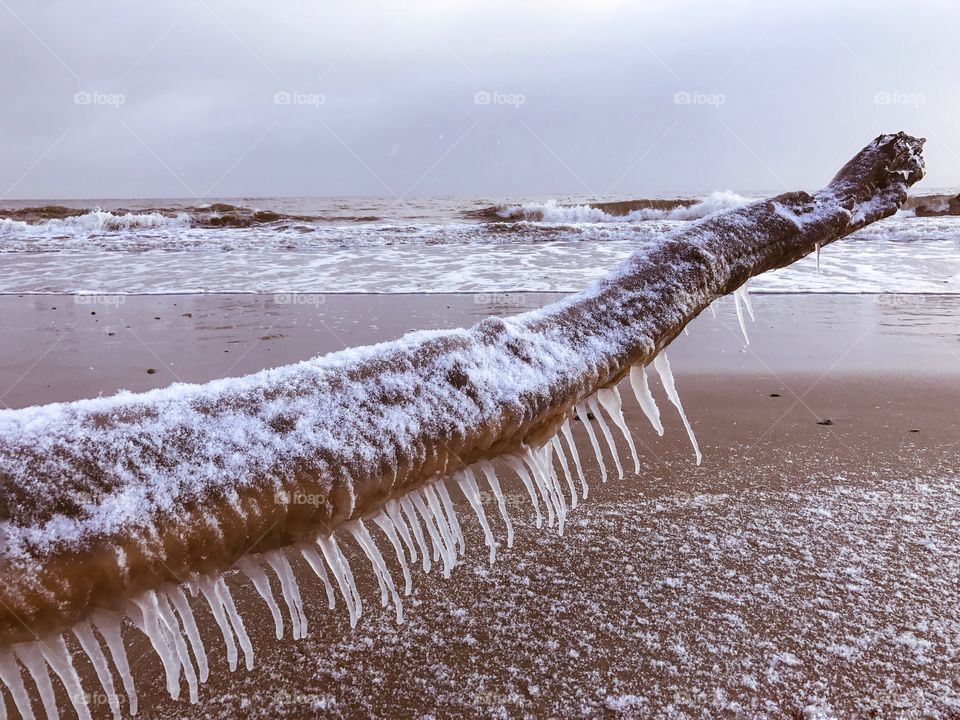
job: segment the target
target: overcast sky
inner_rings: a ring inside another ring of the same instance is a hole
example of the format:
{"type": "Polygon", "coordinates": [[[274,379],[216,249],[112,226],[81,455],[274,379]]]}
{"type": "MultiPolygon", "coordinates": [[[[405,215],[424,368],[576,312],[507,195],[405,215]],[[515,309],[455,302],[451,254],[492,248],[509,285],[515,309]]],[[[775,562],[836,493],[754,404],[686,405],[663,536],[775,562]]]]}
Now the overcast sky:
{"type": "Polygon", "coordinates": [[[928,188],[960,186],[960,2],[916,2],[658,2],[330,2],[274,3],[206,0],[145,3],[0,0],[0,79],[4,91],[0,123],[0,199],[47,198],[425,195],[513,196],[564,193],[640,195],[721,189],[774,191],[820,187],[852,153],[880,132],[902,130],[927,137],[928,188]]]}

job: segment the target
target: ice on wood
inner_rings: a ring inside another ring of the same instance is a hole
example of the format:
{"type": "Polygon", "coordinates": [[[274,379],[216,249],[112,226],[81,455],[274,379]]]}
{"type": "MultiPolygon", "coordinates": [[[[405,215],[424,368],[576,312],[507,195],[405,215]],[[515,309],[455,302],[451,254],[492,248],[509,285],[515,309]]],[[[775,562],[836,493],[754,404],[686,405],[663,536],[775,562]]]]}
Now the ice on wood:
{"type": "Polygon", "coordinates": [[[692,428],[687,418],[683,408],[675,386],[675,382],[666,352],[661,352],[654,358],[654,366],[658,373],[668,397],[677,409],[681,417],[682,421],[695,452],[697,465],[701,464],[702,458],[701,453],[692,428]]]}
{"type": "Polygon", "coordinates": [[[575,408],[577,418],[579,418],[590,440],[601,475],[602,482],[606,482],[607,478],[607,472],[596,435],[590,422],[589,413],[585,403],[579,403],[575,408]]]}
{"type": "Polygon", "coordinates": [[[641,409],[659,436],[663,436],[664,430],[660,417],[659,409],[649,387],[647,374],[645,368],[641,366],[633,365],[630,370],[630,383],[641,409]]]}
{"type": "Polygon", "coordinates": [[[281,613],[273,594],[269,579],[257,561],[255,556],[251,555],[240,559],[237,563],[237,567],[252,583],[255,589],[265,602],[274,620],[276,637],[280,640],[283,636],[283,622],[281,613]]]}
{"type": "Polygon", "coordinates": [[[505,499],[494,468],[492,464],[486,460],[482,460],[478,463],[478,467],[486,479],[491,491],[496,499],[499,511],[507,530],[507,544],[508,548],[513,546],[514,536],[514,531],[511,519],[507,511],[505,499]]]}
{"type": "Polygon", "coordinates": [[[302,543],[299,547],[301,554],[314,572],[321,580],[324,586],[328,603],[328,608],[332,610],[336,607],[335,596],[333,588],[331,584],[322,559],[314,548],[302,543]]]}
{"type": "Polygon", "coordinates": [[[582,488],[582,498],[587,499],[589,491],[588,485],[581,463],[579,455],[568,420],[566,420],[560,429],[560,433],[566,441],[567,447],[574,462],[582,488]]]}
{"type": "Polygon", "coordinates": [[[622,400],[618,389],[614,386],[610,388],[601,388],[597,393],[597,398],[600,404],[606,411],[623,435],[630,449],[634,465],[635,472],[640,473],[640,465],[635,443],[622,411],[622,400]]]}
{"type": "Polygon", "coordinates": [[[612,456],[618,473],[618,477],[621,481],[624,476],[624,472],[613,436],[603,416],[600,405],[595,396],[591,396],[586,400],[591,409],[612,456]]]}

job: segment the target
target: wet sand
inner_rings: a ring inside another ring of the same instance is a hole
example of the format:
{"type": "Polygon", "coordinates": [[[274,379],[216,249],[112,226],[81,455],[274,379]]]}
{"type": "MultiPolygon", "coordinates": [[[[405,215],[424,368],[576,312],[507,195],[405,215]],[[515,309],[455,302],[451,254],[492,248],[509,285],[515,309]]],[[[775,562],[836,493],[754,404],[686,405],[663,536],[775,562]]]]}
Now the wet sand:
{"type": "MultiPolygon", "coordinates": [[[[160,663],[141,637],[130,652],[141,697],[141,717],[831,717],[957,717],[960,710],[960,471],[960,298],[912,296],[754,296],[757,319],[746,351],[731,303],[699,318],[669,351],[681,397],[705,455],[698,468],[679,419],[654,382],[667,433],[658,439],[625,390],[626,415],[640,451],[641,472],[635,473],[623,442],[619,452],[627,473],[619,480],[608,456],[609,481],[603,485],[583,432],[576,436],[590,479],[590,497],[570,514],[565,534],[535,529],[520,483],[504,482],[518,537],[510,551],[491,497],[484,503],[501,546],[497,565],[489,567],[478,524],[464,503],[458,507],[468,544],[466,557],[449,580],[416,572],[403,627],[378,606],[376,584],[365,562],[352,553],[366,613],[352,632],[342,606],[329,612],[321,584],[295,560],[311,626],[306,640],[275,640],[269,612],[246,580],[229,579],[258,655],[254,672],[228,673],[221,640],[204,607],[198,611],[212,669],[198,706],[166,699],[160,663]]],[[[76,304],[69,296],[0,297],[0,398],[11,407],[246,373],[347,346],[391,338],[407,329],[471,324],[487,314],[504,314],[547,303],[550,295],[517,296],[325,296],[180,296],[127,298],[121,303],[76,304]]],[[[76,659],[82,675],[93,675],[85,659],[76,659]]]]}

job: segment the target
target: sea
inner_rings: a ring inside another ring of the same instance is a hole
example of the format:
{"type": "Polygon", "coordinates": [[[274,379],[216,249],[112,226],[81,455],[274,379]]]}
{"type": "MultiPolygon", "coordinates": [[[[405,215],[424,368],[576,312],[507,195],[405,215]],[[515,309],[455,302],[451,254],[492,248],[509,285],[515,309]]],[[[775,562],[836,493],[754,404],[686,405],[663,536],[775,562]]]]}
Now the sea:
{"type": "MultiPolygon", "coordinates": [[[[749,203],[765,194],[722,191],[674,197],[437,198],[402,200],[387,198],[273,198],[96,200],[0,201],[0,294],[395,293],[466,293],[571,292],[587,287],[639,248],[712,214],[749,203]]],[[[769,272],[751,281],[751,292],[810,293],[960,294],[960,194],[947,190],[912,196],[902,211],[823,249],[818,262],[811,256],[785,269],[769,272]]]]}

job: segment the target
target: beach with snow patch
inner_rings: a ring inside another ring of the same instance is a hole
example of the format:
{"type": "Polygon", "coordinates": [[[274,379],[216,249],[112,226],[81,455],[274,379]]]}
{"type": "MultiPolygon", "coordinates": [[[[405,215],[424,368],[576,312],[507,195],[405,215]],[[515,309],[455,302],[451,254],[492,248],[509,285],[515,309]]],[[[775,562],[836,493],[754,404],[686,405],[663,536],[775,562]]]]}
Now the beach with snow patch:
{"type": "MultiPolygon", "coordinates": [[[[701,315],[670,349],[676,383],[705,459],[699,468],[676,411],[671,410],[657,379],[650,388],[661,405],[666,434],[659,438],[631,397],[623,403],[641,457],[641,472],[618,478],[605,449],[609,478],[604,484],[585,435],[574,427],[589,485],[589,498],[570,514],[564,536],[538,531],[521,482],[504,478],[503,495],[516,532],[515,547],[489,566],[480,527],[466,506],[459,514],[469,549],[451,578],[415,582],[401,627],[389,609],[375,608],[376,581],[367,570],[356,573],[361,595],[371,601],[355,631],[344,613],[327,610],[323,586],[295,563],[311,630],[302,641],[277,640],[261,599],[238,572],[226,576],[257,652],[257,674],[212,674],[194,712],[210,718],[269,718],[398,716],[475,717],[900,717],[919,708],[932,717],[955,717],[960,696],[955,664],[960,645],[960,497],[957,484],[960,383],[960,336],[954,323],[960,298],[917,295],[755,295],[746,346],[732,298],[701,315]]],[[[326,296],[282,305],[262,296],[128,296],[121,302],[84,303],[71,296],[2,297],[1,343],[12,350],[0,371],[12,407],[239,375],[422,328],[455,327],[544,305],[556,296],[514,293],[497,295],[326,296]]],[[[145,637],[133,638],[129,650],[145,718],[182,718],[184,706],[167,698],[160,662],[145,637]]],[[[214,622],[200,624],[212,667],[226,662],[214,622]]],[[[504,531],[491,493],[481,497],[501,545],[504,531]]],[[[90,693],[94,718],[108,715],[106,699],[90,693]]],[[[89,665],[75,661],[86,687],[97,686],[89,665]]],[[[355,568],[364,568],[358,552],[350,551],[355,568]]]]}

